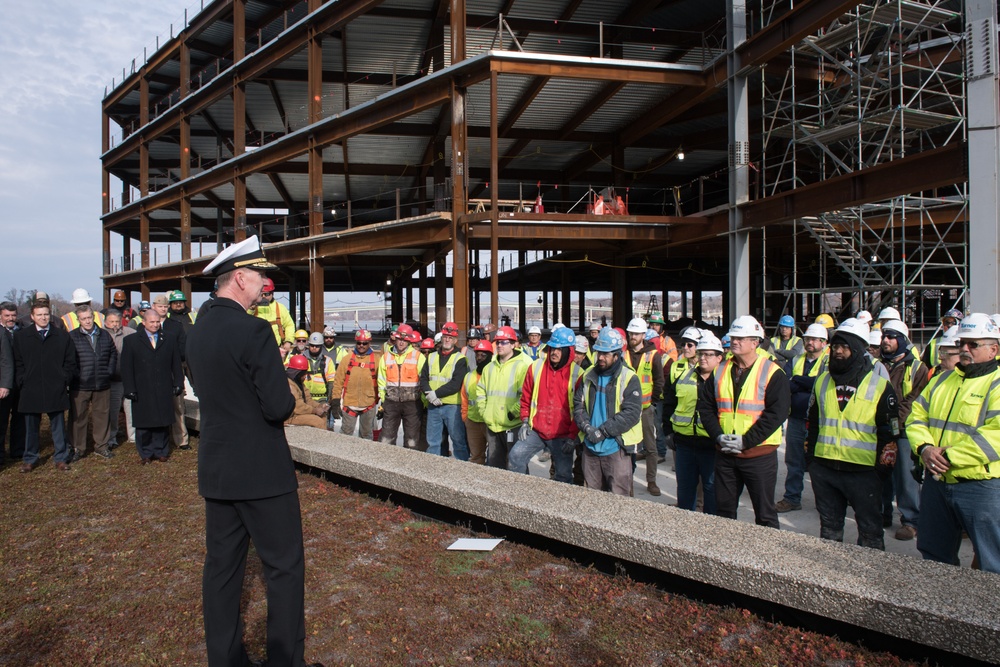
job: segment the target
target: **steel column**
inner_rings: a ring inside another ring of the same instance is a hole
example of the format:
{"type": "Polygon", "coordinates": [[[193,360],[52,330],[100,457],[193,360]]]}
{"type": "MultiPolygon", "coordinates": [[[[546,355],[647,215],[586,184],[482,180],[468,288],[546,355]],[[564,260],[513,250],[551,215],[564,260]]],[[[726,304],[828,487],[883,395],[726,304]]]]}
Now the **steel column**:
{"type": "Polygon", "coordinates": [[[729,311],[735,316],[750,313],[749,232],[743,229],[743,213],[738,207],[749,200],[749,180],[748,173],[749,151],[749,121],[747,79],[745,74],[740,74],[741,64],[738,48],[746,41],[746,15],[745,0],[727,0],[727,50],[728,74],[727,91],[728,95],[729,179],[729,311]]]}
{"type": "Polygon", "coordinates": [[[491,200],[490,223],[491,227],[490,240],[490,252],[491,270],[490,274],[491,310],[491,321],[496,322],[499,316],[499,273],[497,268],[499,264],[499,233],[498,186],[499,172],[498,137],[498,73],[491,70],[490,77],[490,193],[491,200]]]}
{"type": "Polygon", "coordinates": [[[968,29],[966,36],[968,141],[970,215],[969,230],[969,305],[972,311],[990,313],[1000,312],[1000,267],[997,256],[1000,239],[1000,185],[997,178],[1000,167],[1000,139],[998,110],[1000,91],[998,87],[997,6],[995,0],[966,0],[966,17],[968,29]]]}

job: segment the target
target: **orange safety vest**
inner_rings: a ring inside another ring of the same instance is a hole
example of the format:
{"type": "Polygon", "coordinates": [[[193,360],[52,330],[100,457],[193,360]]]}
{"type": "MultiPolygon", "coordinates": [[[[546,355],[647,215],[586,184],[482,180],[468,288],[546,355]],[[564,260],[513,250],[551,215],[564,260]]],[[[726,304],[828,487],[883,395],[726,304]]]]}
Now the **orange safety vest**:
{"type": "Polygon", "coordinates": [[[387,385],[391,385],[397,387],[417,387],[419,383],[418,363],[420,352],[411,347],[407,352],[406,356],[401,364],[397,363],[395,355],[390,353],[384,356],[386,370],[385,375],[387,385]]]}

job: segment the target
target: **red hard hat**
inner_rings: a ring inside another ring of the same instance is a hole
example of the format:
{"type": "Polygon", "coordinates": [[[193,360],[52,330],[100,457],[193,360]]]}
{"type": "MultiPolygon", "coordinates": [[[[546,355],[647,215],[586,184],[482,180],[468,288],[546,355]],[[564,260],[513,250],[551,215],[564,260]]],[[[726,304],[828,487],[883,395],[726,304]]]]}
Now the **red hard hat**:
{"type": "Polygon", "coordinates": [[[302,355],[295,355],[290,358],[288,365],[288,368],[292,369],[301,370],[308,370],[309,366],[308,360],[302,355]]]}
{"type": "Polygon", "coordinates": [[[495,340],[499,341],[504,340],[516,342],[517,338],[516,332],[509,326],[504,326],[499,328],[495,336],[495,340]]]}
{"type": "Polygon", "coordinates": [[[458,336],[458,328],[455,322],[447,322],[442,326],[441,331],[442,335],[458,336]]]}
{"type": "Polygon", "coordinates": [[[406,324],[400,324],[395,333],[396,333],[397,338],[404,338],[413,331],[412,327],[406,324]]]}
{"type": "Polygon", "coordinates": [[[263,282],[263,286],[262,291],[265,292],[275,292],[275,286],[273,280],[269,278],[265,277],[263,282]]]}
{"type": "Polygon", "coordinates": [[[365,329],[360,329],[356,332],[355,339],[358,342],[362,342],[371,341],[372,336],[369,330],[365,329]]]}
{"type": "Polygon", "coordinates": [[[484,339],[479,341],[475,346],[474,351],[477,352],[484,352],[493,353],[493,345],[488,341],[484,339]]]}
{"type": "Polygon", "coordinates": [[[628,339],[626,334],[624,330],[620,327],[616,327],[615,326],[614,331],[618,332],[622,337],[622,341],[626,341],[623,345],[623,350],[626,345],[627,345],[627,341],[628,339]]]}
{"type": "Polygon", "coordinates": [[[426,338],[421,341],[420,346],[420,350],[434,350],[435,344],[432,338],[426,338]]]}
{"type": "Polygon", "coordinates": [[[405,340],[410,343],[421,343],[421,338],[420,333],[416,331],[412,331],[406,335],[405,340]]]}

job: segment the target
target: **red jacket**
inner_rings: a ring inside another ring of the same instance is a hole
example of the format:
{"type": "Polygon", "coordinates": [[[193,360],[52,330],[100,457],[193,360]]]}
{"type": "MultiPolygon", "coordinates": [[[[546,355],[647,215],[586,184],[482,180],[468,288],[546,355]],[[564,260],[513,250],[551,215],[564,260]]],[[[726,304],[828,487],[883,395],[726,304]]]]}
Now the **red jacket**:
{"type": "Polygon", "coordinates": [[[553,370],[547,359],[543,363],[539,378],[535,378],[531,368],[525,376],[520,403],[521,420],[526,422],[529,418],[531,403],[535,382],[539,380],[538,404],[532,423],[533,430],[544,440],[550,440],[558,438],[577,438],[579,431],[573,418],[569,397],[571,393],[568,388],[573,365],[572,360],[557,371],[553,370]]]}

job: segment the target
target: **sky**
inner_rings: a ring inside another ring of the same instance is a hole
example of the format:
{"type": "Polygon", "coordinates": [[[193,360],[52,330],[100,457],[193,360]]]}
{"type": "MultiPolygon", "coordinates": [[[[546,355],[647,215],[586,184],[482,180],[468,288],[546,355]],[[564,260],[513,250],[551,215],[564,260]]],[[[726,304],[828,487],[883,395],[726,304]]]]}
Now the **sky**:
{"type": "Polygon", "coordinates": [[[185,7],[192,18],[201,4],[198,0],[103,0],[94,3],[77,0],[50,0],[44,3],[4,2],[4,28],[0,35],[0,178],[0,231],[4,258],[0,266],[0,296],[10,289],[38,289],[68,298],[76,287],[86,288],[97,301],[101,300],[102,246],[101,227],[101,102],[108,87],[122,80],[122,68],[141,61],[144,47],[152,54],[158,35],[161,43],[182,26],[185,7]]]}

